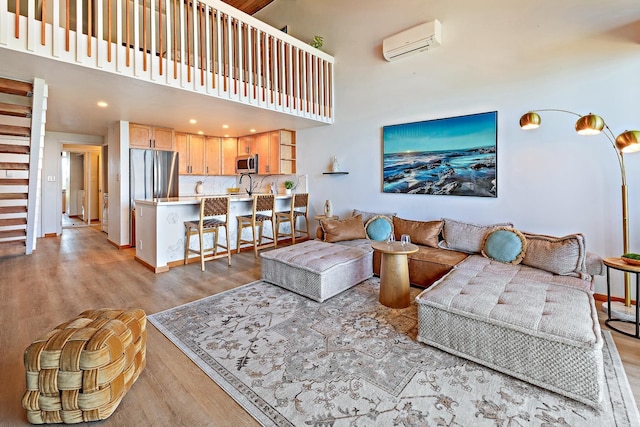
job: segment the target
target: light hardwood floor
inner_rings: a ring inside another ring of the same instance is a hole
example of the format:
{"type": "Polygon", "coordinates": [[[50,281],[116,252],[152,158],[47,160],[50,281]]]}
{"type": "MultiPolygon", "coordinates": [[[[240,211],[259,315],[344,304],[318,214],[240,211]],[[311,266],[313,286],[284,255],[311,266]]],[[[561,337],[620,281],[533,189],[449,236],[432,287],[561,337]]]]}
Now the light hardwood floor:
{"type": "MultiPolygon", "coordinates": [[[[20,401],[25,387],[23,351],[38,336],[87,309],[106,307],[122,308],[133,307],[141,308],[151,314],[260,279],[260,264],[251,251],[232,256],[232,266],[228,268],[225,259],[207,262],[205,272],[201,272],[198,263],[171,269],[168,273],[154,274],[134,260],[134,249],[119,250],[108,243],[105,234],[93,228],[64,229],[63,237],[38,240],[38,247],[33,255],[0,258],[0,361],[0,426],[14,426],[29,425],[20,401]]],[[[251,417],[152,325],[148,322],[147,366],[112,416],[98,425],[103,426],[251,426],[259,425],[251,417]]],[[[635,395],[640,397],[640,341],[613,332],[614,337],[635,395]]]]}

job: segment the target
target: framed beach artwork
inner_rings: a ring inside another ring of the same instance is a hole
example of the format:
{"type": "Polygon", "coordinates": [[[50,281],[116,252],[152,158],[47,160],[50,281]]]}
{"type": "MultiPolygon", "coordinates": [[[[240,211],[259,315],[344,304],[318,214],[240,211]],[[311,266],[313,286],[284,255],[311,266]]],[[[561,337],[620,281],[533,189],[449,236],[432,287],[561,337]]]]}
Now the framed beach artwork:
{"type": "Polygon", "coordinates": [[[388,126],[383,126],[383,192],[390,193],[421,194],[490,197],[497,197],[497,111],[476,114],[388,126]]]}

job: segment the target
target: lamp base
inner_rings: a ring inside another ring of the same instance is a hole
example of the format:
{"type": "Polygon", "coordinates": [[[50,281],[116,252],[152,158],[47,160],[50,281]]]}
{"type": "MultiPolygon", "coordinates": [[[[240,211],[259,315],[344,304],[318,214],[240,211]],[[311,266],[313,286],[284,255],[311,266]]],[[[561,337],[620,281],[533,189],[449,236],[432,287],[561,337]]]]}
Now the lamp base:
{"type": "MultiPolygon", "coordinates": [[[[622,302],[613,301],[611,304],[611,313],[610,317],[613,319],[620,320],[627,322],[635,323],[636,321],[635,310],[636,312],[636,306],[632,305],[628,307],[622,302]]],[[[602,311],[605,313],[609,313],[609,310],[607,302],[602,303],[602,311]]]]}

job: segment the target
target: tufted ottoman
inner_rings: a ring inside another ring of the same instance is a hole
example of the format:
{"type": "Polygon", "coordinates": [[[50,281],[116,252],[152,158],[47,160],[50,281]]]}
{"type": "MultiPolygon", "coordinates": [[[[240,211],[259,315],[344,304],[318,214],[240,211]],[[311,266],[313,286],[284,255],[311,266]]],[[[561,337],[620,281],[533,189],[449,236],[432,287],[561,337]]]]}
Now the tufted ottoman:
{"type": "Polygon", "coordinates": [[[539,281],[540,277],[527,278],[516,266],[502,264],[498,267],[482,268],[465,268],[464,261],[430,288],[422,292],[417,298],[419,325],[418,340],[422,342],[598,408],[602,400],[604,375],[602,349],[603,343],[592,293],[575,287],[539,281]]]}
{"type": "Polygon", "coordinates": [[[146,365],[146,315],[142,309],[124,310],[103,309],[86,311],[75,318],[58,326],[29,345],[24,354],[27,388],[22,400],[29,422],[33,424],[54,423],[76,423],[103,420],[111,415],[146,365]]]}
{"type": "Polygon", "coordinates": [[[372,250],[345,246],[314,240],[309,240],[302,243],[285,247],[270,251],[261,253],[262,261],[262,279],[319,302],[323,301],[359,283],[373,275],[372,261],[372,250]]]}

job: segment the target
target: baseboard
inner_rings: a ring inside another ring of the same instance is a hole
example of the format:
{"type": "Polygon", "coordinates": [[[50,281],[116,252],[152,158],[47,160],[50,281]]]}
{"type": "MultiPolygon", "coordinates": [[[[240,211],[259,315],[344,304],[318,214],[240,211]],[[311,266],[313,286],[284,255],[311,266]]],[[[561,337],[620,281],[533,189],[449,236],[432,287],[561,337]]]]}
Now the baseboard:
{"type": "Polygon", "coordinates": [[[119,249],[127,249],[131,248],[131,245],[129,244],[124,245],[120,245],[116,243],[109,239],[107,239],[107,242],[119,249]]]}
{"type": "MultiPolygon", "coordinates": [[[[606,302],[607,300],[607,295],[605,294],[596,294],[598,293],[594,294],[594,299],[598,301],[601,301],[606,302]]],[[[611,296],[611,301],[618,302],[625,302],[625,299],[622,297],[611,296]]],[[[634,305],[636,304],[636,300],[631,300],[631,304],[634,305]]]]}
{"type": "Polygon", "coordinates": [[[135,256],[134,259],[141,264],[155,273],[160,273],[169,271],[169,266],[158,267],[154,267],[143,260],[135,256]]]}

